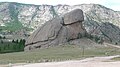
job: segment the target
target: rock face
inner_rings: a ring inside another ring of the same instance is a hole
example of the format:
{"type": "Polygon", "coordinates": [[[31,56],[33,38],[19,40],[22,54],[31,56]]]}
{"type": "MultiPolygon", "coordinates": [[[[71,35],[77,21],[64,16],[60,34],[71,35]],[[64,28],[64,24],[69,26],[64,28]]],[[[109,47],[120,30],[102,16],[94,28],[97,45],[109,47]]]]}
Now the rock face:
{"type": "Polygon", "coordinates": [[[79,38],[79,35],[84,36],[84,35],[86,32],[83,26],[82,27],[82,22],[84,19],[83,13],[82,10],[78,9],[74,10],[64,15],[64,17],[57,17],[47,22],[41,27],[32,34],[27,40],[25,50],[30,50],[43,47],[47,47],[57,45],[64,44],[72,40],[79,38]]]}
{"type": "Polygon", "coordinates": [[[115,11],[98,4],[82,4],[70,6],[71,5],[55,5],[57,6],[49,5],[37,5],[29,4],[25,4],[10,2],[0,2],[0,26],[6,26],[6,23],[9,23],[13,24],[13,20],[17,20],[17,22],[20,22],[24,27],[33,28],[35,31],[39,26],[43,26],[41,25],[43,24],[47,21],[48,21],[57,16],[59,16],[63,15],[68,12],[75,9],[82,9],[84,12],[84,18],[87,22],[87,23],[92,22],[92,20],[97,22],[95,23],[109,22],[120,27],[120,13],[119,11],[115,11]]]}
{"type": "Polygon", "coordinates": [[[83,11],[79,9],[77,9],[75,10],[70,12],[64,15],[64,24],[71,24],[78,21],[83,21],[84,20],[83,11]]]}
{"type": "MultiPolygon", "coordinates": [[[[83,24],[87,32],[88,33],[92,35],[102,36],[103,37],[108,40],[114,42],[112,43],[116,43],[116,42],[120,44],[120,11],[115,11],[104,6],[97,4],[82,4],[70,6],[71,5],[55,5],[57,6],[49,5],[41,5],[25,4],[9,2],[0,2],[0,34],[11,35],[11,33],[9,33],[12,29],[13,33],[11,37],[14,36],[14,33],[20,33],[22,28],[24,30],[24,34],[22,36],[24,35],[27,36],[37,29],[45,23],[50,20],[54,18],[59,16],[60,17],[62,16],[68,12],[75,9],[81,9],[83,12],[84,17],[84,21],[83,24]],[[115,30],[115,33],[113,33],[113,30],[115,30]],[[105,32],[108,31],[109,31],[109,33],[105,32]],[[109,34],[110,32],[111,34],[109,34]],[[112,35],[112,38],[111,36],[112,35]]],[[[74,22],[73,18],[71,22],[70,18],[69,20],[65,19],[66,14],[63,19],[66,22],[63,24],[67,24],[66,28],[67,27],[71,28],[68,26],[70,22],[71,23],[74,22]]],[[[75,17],[77,17],[78,16],[78,19],[75,19],[75,21],[78,20],[80,20],[80,16],[82,17],[81,20],[83,19],[82,15],[79,15],[81,16],[76,15],[75,17]]],[[[19,37],[21,38],[21,34],[19,37]]],[[[77,13],[76,11],[75,15],[77,13]]],[[[73,17],[68,17],[71,18],[73,17]]]]}
{"type": "MultiPolygon", "coordinates": [[[[105,39],[110,41],[114,43],[120,43],[120,11],[115,11],[104,6],[97,4],[87,4],[71,5],[73,6],[67,5],[40,5],[26,4],[10,2],[0,2],[0,34],[5,35],[11,35],[11,39],[14,35],[17,35],[16,32],[18,33],[21,32],[24,34],[22,35],[18,35],[17,38],[22,38],[26,37],[45,23],[50,20],[54,18],[59,16],[59,17],[63,16],[62,20],[64,20],[64,24],[68,25],[64,28],[72,28],[69,25],[69,23],[72,23],[77,20],[83,20],[82,15],[80,15],[80,16],[74,14],[77,14],[77,12],[74,12],[76,13],[71,15],[74,15],[75,15],[76,19],[71,19],[67,20],[68,16],[67,15],[66,13],[72,10],[77,9],[81,9],[83,12],[84,17],[84,21],[83,24],[87,32],[88,33],[92,35],[101,36],[105,38],[105,39]],[[109,33],[107,32],[105,31],[109,31],[109,33]],[[66,15],[64,15],[65,13],[66,15]]],[[[79,15],[81,13],[80,11],[79,15]]],[[[71,17],[68,18],[72,18],[72,16],[71,17]]],[[[69,15],[70,17],[70,14],[68,14],[69,15]]],[[[73,31],[75,31],[74,29],[73,31]]],[[[75,24],[74,25],[75,27],[75,24]]]]}
{"type": "Polygon", "coordinates": [[[94,31],[88,33],[99,36],[100,37],[104,38],[104,41],[110,43],[118,45],[120,45],[120,28],[110,23],[106,22],[107,23],[103,23],[94,29],[94,31]]]}

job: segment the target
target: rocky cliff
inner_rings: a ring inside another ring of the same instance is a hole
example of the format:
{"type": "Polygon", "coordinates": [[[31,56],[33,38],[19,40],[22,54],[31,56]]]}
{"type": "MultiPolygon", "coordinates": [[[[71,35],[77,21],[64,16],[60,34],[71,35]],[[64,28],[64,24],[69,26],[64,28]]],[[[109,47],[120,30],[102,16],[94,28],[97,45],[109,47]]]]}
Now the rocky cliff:
{"type": "Polygon", "coordinates": [[[83,4],[71,6],[67,5],[55,5],[57,6],[49,5],[39,5],[25,4],[15,3],[11,2],[13,3],[5,2],[1,2],[0,5],[0,26],[5,26],[9,25],[8,26],[11,24],[12,26],[12,23],[17,22],[18,22],[20,27],[21,26],[32,28],[35,29],[42,25],[43,24],[47,21],[55,17],[56,16],[61,16],[70,11],[78,8],[83,10],[84,12],[86,22],[87,21],[93,22],[94,21],[98,23],[102,23],[107,22],[113,23],[115,25],[120,26],[120,12],[115,11],[98,4],[83,4]],[[8,25],[7,23],[11,23],[8,25]],[[22,25],[19,24],[21,23],[22,25]]]}
{"type": "Polygon", "coordinates": [[[57,45],[64,44],[68,42],[72,42],[70,41],[78,39],[81,36],[85,36],[85,33],[87,33],[84,27],[83,26],[82,21],[84,21],[83,11],[79,9],[76,9],[64,15],[64,17],[56,17],[46,23],[38,29],[32,34],[29,37],[26,42],[26,45],[25,50],[30,50],[39,48],[44,47],[54,46],[57,45]]]}
{"type": "Polygon", "coordinates": [[[61,17],[66,13],[75,9],[82,9],[84,14],[84,19],[85,21],[83,22],[86,30],[89,34],[95,35],[103,37],[109,41],[113,41],[115,44],[116,42],[118,43],[120,39],[120,29],[119,31],[120,25],[120,13],[119,11],[115,11],[111,9],[110,9],[98,4],[81,4],[72,6],[68,5],[54,5],[56,6],[50,5],[39,5],[25,4],[17,3],[1,2],[0,5],[0,30],[9,32],[13,31],[17,31],[23,29],[28,30],[26,31],[32,32],[47,21],[50,20],[55,17],[61,17]]]}

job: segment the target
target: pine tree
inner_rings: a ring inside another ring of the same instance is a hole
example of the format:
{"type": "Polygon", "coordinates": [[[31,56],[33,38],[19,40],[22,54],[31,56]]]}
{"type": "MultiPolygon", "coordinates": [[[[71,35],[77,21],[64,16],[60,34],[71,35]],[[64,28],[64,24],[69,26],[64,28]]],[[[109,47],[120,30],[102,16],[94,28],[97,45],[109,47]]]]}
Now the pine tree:
{"type": "Polygon", "coordinates": [[[6,39],[5,35],[3,38],[4,39],[6,39]]]}
{"type": "Polygon", "coordinates": [[[13,38],[12,43],[16,43],[15,42],[13,38]]]}
{"type": "Polygon", "coordinates": [[[15,43],[19,43],[18,38],[15,42],[15,43]]]}
{"type": "Polygon", "coordinates": [[[1,40],[2,45],[3,44],[3,40],[1,40]]]}

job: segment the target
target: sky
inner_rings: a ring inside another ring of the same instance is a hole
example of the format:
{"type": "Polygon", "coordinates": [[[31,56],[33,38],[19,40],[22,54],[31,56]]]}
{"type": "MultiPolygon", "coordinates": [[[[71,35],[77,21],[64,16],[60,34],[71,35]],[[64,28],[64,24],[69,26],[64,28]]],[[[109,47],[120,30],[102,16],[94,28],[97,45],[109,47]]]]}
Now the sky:
{"type": "Polygon", "coordinates": [[[0,2],[16,2],[29,4],[33,4],[40,5],[44,4],[53,5],[63,4],[70,5],[85,4],[95,3],[96,4],[100,4],[112,9],[116,11],[120,11],[120,0],[0,0],[0,2]]]}

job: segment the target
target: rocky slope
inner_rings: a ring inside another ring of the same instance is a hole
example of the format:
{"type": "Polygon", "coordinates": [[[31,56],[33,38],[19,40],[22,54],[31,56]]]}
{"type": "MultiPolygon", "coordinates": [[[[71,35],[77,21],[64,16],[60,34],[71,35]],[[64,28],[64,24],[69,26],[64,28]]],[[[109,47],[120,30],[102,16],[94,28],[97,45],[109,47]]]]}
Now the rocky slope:
{"type": "MultiPolygon", "coordinates": [[[[83,26],[82,21],[84,21],[83,11],[79,9],[75,9],[77,10],[74,10],[64,15],[64,17],[56,17],[49,21],[39,28],[32,34],[29,37],[26,41],[26,42],[25,46],[26,44],[25,50],[30,50],[39,48],[44,47],[54,46],[56,45],[65,44],[72,41],[77,39],[83,36],[85,36],[85,33],[87,33],[84,27],[83,26]]],[[[75,42],[74,44],[76,44],[75,42]]]]}
{"type": "Polygon", "coordinates": [[[50,5],[37,5],[25,4],[15,3],[1,2],[0,5],[0,29],[6,31],[10,32],[11,31],[17,31],[23,29],[29,31],[29,32],[32,31],[36,30],[36,29],[47,21],[52,19],[53,18],[57,16],[62,16],[66,13],[70,11],[78,8],[83,10],[85,20],[84,23],[85,28],[87,32],[93,35],[95,35],[99,36],[104,37],[106,41],[114,41],[114,43],[119,42],[120,38],[120,29],[119,31],[120,25],[120,13],[119,11],[115,11],[98,4],[81,4],[72,6],[66,5],[54,5],[56,6],[50,5]]]}
{"type": "Polygon", "coordinates": [[[50,5],[37,5],[25,4],[15,3],[1,2],[0,5],[0,25],[2,26],[7,25],[5,24],[11,22],[15,20],[21,22],[23,26],[28,27],[35,29],[42,25],[43,24],[47,21],[55,17],[56,16],[60,16],[70,11],[78,8],[83,10],[84,11],[85,19],[86,20],[90,20],[88,21],[92,20],[98,22],[98,23],[107,22],[113,23],[115,25],[120,26],[120,12],[114,11],[101,5],[97,4],[83,4],[71,6],[67,5],[55,5],[57,6],[50,5]]]}

